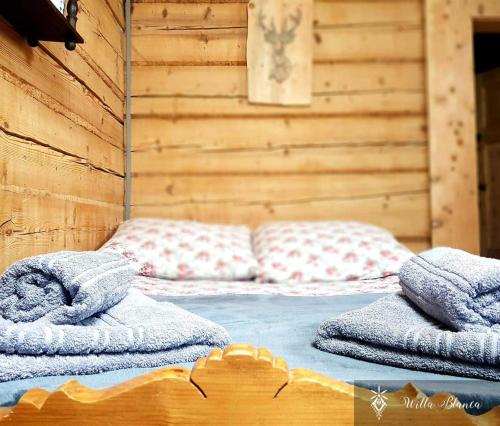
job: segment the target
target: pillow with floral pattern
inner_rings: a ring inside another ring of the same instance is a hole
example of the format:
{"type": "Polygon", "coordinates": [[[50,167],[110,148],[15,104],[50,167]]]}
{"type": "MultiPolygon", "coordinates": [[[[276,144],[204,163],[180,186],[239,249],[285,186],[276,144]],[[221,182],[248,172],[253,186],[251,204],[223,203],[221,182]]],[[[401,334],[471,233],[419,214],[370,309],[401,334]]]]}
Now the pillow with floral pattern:
{"type": "Polygon", "coordinates": [[[257,263],[252,251],[251,234],[249,228],[242,226],[207,224],[190,221],[183,221],[159,219],[140,218],[129,220],[122,224],[114,235],[101,249],[114,249],[130,260],[139,275],[176,280],[249,280],[255,277],[257,269],[257,263]]]}
{"type": "Polygon", "coordinates": [[[376,226],[364,223],[340,221],[328,221],[326,222],[279,222],[263,225],[255,231],[253,239],[254,249],[259,265],[258,279],[262,282],[324,282],[369,279],[397,274],[402,264],[414,254],[397,241],[390,232],[376,226]]]}

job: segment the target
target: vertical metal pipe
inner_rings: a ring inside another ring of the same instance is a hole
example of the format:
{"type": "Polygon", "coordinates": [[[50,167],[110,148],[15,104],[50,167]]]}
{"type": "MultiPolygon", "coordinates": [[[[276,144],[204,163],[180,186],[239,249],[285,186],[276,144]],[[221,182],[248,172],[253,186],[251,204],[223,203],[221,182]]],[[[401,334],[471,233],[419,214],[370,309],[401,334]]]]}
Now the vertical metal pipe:
{"type": "Polygon", "coordinates": [[[125,14],[126,22],[125,33],[126,55],[125,74],[126,78],[125,87],[125,194],[124,219],[127,220],[130,218],[131,202],[131,138],[131,80],[132,77],[131,72],[131,0],[125,0],[125,14]]]}

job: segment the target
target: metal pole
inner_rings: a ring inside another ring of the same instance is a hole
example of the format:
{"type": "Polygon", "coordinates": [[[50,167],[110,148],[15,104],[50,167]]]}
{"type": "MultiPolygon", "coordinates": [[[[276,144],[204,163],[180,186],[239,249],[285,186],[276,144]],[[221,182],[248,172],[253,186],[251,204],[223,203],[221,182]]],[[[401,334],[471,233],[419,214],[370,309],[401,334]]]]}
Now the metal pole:
{"type": "Polygon", "coordinates": [[[126,25],[125,29],[126,53],[125,76],[126,74],[125,91],[126,96],[125,103],[125,195],[124,218],[126,220],[130,219],[131,201],[131,121],[131,49],[131,0],[126,0],[125,5],[126,25]]]}

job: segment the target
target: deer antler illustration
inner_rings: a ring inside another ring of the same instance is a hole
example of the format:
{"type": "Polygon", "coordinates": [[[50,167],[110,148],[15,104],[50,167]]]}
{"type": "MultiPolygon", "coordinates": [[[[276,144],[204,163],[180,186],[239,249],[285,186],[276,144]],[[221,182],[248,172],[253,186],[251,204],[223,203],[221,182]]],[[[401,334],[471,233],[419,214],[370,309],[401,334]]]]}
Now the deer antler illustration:
{"type": "Polygon", "coordinates": [[[298,7],[296,13],[290,15],[282,21],[281,29],[278,33],[274,20],[270,20],[269,27],[266,23],[266,17],[261,8],[258,17],[258,25],[262,30],[264,34],[264,40],[272,46],[272,55],[273,67],[268,78],[276,80],[278,83],[282,83],[290,77],[292,70],[292,63],[286,55],[286,47],[293,42],[296,36],[295,31],[300,26],[302,19],[302,11],[298,7]],[[289,28],[289,18],[292,23],[289,28]]]}
{"type": "Polygon", "coordinates": [[[288,19],[285,19],[283,23],[283,28],[282,33],[286,38],[290,40],[289,43],[291,43],[295,38],[295,31],[300,25],[302,18],[302,12],[298,7],[295,15],[291,14],[290,13],[289,17],[292,23],[292,25],[288,30],[288,19]]]}

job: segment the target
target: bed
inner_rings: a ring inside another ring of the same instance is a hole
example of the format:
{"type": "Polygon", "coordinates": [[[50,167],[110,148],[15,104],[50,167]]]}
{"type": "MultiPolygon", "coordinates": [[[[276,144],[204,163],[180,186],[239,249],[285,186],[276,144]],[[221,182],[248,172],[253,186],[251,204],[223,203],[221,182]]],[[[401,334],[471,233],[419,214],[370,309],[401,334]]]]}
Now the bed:
{"type": "MultiPolygon", "coordinates": [[[[202,279],[165,279],[139,275],[134,279],[133,286],[160,302],[172,302],[181,308],[222,325],[231,335],[234,344],[222,350],[218,349],[195,363],[182,364],[162,369],[126,369],[82,376],[58,376],[16,380],[0,384],[0,412],[5,415],[0,421],[23,424],[47,422],[77,424],[91,422],[105,415],[109,424],[329,424],[352,424],[362,420],[362,424],[378,423],[382,417],[389,423],[400,424],[402,418],[426,425],[432,416],[459,424],[474,424],[479,418],[485,425],[500,420],[500,388],[497,383],[405,369],[376,364],[319,351],[311,345],[311,340],[321,322],[333,316],[362,307],[400,289],[399,278],[392,273],[384,277],[335,281],[310,281],[262,282],[258,280],[202,279]],[[418,410],[408,406],[408,402],[437,405],[450,401],[455,405],[449,409],[418,410]]],[[[158,268],[150,261],[144,261],[137,266],[143,272],[158,268]]],[[[149,238],[139,244],[151,246],[149,238]]]]}
{"type": "MultiPolygon", "coordinates": [[[[315,349],[310,345],[311,337],[321,321],[330,316],[363,306],[383,296],[379,293],[367,294],[321,296],[290,296],[266,294],[227,295],[153,296],[158,300],[168,300],[190,311],[218,322],[230,332],[234,342],[240,342],[224,351],[214,351],[207,361],[198,361],[190,377],[187,369],[193,368],[193,364],[185,364],[161,370],[131,369],[86,376],[68,376],[28,379],[0,384],[0,403],[5,413],[10,411],[9,407],[17,405],[6,418],[23,423],[28,417],[35,421],[38,415],[60,421],[76,415],[92,416],[102,412],[98,407],[109,410],[105,415],[110,416],[114,405],[130,404],[140,395],[156,395],[158,399],[150,403],[160,405],[163,418],[172,420],[172,424],[199,424],[207,413],[202,410],[196,414],[178,399],[195,398],[190,403],[199,404],[206,398],[216,396],[217,404],[239,403],[254,397],[253,404],[259,404],[258,412],[272,423],[264,424],[294,423],[279,410],[289,410],[290,401],[284,402],[286,409],[279,404],[265,408],[254,393],[258,391],[268,403],[285,396],[303,398],[312,391],[316,398],[336,401],[319,415],[314,412],[314,403],[308,400],[306,409],[297,411],[297,424],[305,424],[306,419],[322,424],[335,413],[336,419],[344,410],[345,424],[353,424],[353,411],[362,411],[376,419],[369,405],[372,394],[366,389],[377,390],[377,385],[400,396],[393,400],[395,413],[419,416],[418,410],[407,411],[401,404],[401,392],[414,399],[421,392],[427,395],[446,392],[455,395],[461,402],[474,401],[481,403],[480,409],[469,409],[476,414],[482,414],[500,404],[500,388],[497,383],[415,371],[379,365],[325,353],[315,349]],[[284,385],[280,381],[291,380],[290,391],[296,386],[298,391],[290,394],[279,389],[284,385]],[[288,371],[282,358],[274,358],[271,354],[283,357],[292,371],[288,371]],[[71,404],[71,414],[59,408],[71,404]],[[189,394],[185,388],[192,382],[196,383],[189,394]],[[111,386],[110,390],[94,391],[88,389],[102,389],[111,386]]],[[[226,411],[206,406],[215,423],[234,423],[234,419],[244,415],[248,424],[258,421],[243,408],[226,411]]],[[[441,415],[457,416],[467,423],[463,410],[441,410],[441,415]]],[[[139,424],[161,424],[159,417],[151,416],[137,420],[139,424]]],[[[498,421],[499,408],[489,412],[484,419],[498,421]]],[[[127,424],[134,424],[132,411],[127,408],[127,424]]],[[[124,418],[118,415],[108,424],[119,424],[124,418]]]]}

